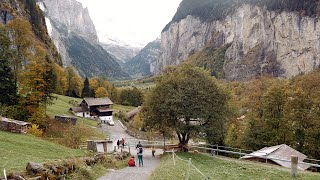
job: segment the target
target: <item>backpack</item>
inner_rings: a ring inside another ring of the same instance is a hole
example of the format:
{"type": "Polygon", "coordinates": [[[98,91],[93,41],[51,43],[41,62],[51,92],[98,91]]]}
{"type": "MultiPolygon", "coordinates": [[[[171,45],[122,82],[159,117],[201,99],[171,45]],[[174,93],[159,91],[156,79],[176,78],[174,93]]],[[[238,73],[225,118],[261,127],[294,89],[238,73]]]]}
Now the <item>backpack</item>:
{"type": "Polygon", "coordinates": [[[143,151],[142,147],[139,147],[139,154],[142,154],[143,151]]]}

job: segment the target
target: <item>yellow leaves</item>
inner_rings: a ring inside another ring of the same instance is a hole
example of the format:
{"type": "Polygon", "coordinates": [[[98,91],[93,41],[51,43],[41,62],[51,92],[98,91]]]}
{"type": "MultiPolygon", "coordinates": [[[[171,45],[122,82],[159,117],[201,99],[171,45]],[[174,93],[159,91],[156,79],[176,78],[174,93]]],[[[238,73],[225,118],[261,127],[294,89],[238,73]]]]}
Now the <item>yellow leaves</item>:
{"type": "Polygon", "coordinates": [[[95,91],[95,97],[99,98],[104,97],[108,97],[109,95],[107,91],[104,87],[100,87],[96,89],[98,90],[95,91]]]}
{"type": "Polygon", "coordinates": [[[28,133],[33,135],[37,137],[41,137],[43,133],[43,131],[38,127],[40,126],[36,124],[32,124],[32,126],[27,129],[27,131],[28,133]]]}

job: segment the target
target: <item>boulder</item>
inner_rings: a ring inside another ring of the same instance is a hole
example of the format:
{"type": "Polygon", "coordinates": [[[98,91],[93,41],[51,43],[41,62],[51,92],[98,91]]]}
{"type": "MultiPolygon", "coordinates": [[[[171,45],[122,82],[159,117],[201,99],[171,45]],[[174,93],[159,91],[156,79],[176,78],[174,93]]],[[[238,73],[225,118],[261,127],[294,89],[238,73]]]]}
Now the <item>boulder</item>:
{"type": "Polygon", "coordinates": [[[28,174],[35,175],[43,172],[44,170],[45,172],[45,169],[43,165],[39,163],[28,162],[27,165],[26,169],[28,173],[28,174]]]}

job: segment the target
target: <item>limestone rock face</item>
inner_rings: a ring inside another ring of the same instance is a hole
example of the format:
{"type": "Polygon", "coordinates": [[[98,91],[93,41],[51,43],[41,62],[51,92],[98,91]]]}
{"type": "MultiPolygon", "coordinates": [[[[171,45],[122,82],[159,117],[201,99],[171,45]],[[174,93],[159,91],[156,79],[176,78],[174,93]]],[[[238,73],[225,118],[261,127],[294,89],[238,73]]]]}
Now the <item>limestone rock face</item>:
{"type": "Polygon", "coordinates": [[[285,11],[279,12],[270,11],[262,7],[251,5],[243,5],[233,13],[220,20],[210,21],[204,21],[196,17],[190,15],[178,22],[171,23],[169,27],[161,34],[161,55],[159,60],[153,64],[155,67],[153,73],[158,74],[166,67],[170,65],[176,65],[187,59],[191,55],[209,45],[219,48],[230,45],[225,54],[226,58],[223,69],[226,79],[233,80],[246,80],[264,74],[269,74],[278,77],[289,78],[304,72],[309,72],[319,67],[320,61],[320,24],[316,18],[298,15],[298,13],[285,11]]]}
{"type": "Polygon", "coordinates": [[[76,1],[77,0],[43,0],[44,6],[44,8],[48,10],[44,12],[46,12],[48,17],[50,17],[50,20],[65,25],[65,30],[67,34],[70,33],[74,33],[83,37],[93,42],[98,42],[98,39],[95,27],[92,20],[91,20],[88,9],[83,7],[81,3],[76,1]]]}

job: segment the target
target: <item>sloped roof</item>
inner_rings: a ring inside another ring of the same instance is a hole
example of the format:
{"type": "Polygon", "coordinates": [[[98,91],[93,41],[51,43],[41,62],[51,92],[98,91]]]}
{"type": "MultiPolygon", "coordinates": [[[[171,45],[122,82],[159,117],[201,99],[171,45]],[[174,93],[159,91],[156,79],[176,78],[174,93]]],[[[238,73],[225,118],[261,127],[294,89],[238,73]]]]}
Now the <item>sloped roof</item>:
{"type": "Polygon", "coordinates": [[[85,107],[81,106],[76,106],[71,108],[70,109],[70,110],[76,113],[83,112],[87,112],[88,111],[85,107]]]}
{"type": "MultiPolygon", "coordinates": [[[[298,162],[303,162],[303,160],[307,158],[307,156],[294,149],[290,147],[285,144],[269,147],[266,147],[262,149],[242,157],[241,159],[245,159],[260,158],[264,159],[266,158],[269,160],[274,162],[279,165],[284,167],[291,168],[291,156],[297,156],[298,158],[298,162]]],[[[298,169],[302,170],[306,170],[311,166],[304,164],[302,164],[298,163],[298,169]]]]}
{"type": "Polygon", "coordinates": [[[129,119],[133,117],[139,113],[141,109],[142,108],[138,107],[134,109],[126,114],[126,117],[129,119]]]}
{"type": "Polygon", "coordinates": [[[105,98],[84,98],[84,100],[89,106],[93,106],[106,105],[111,105],[114,103],[107,97],[105,98]]]}

